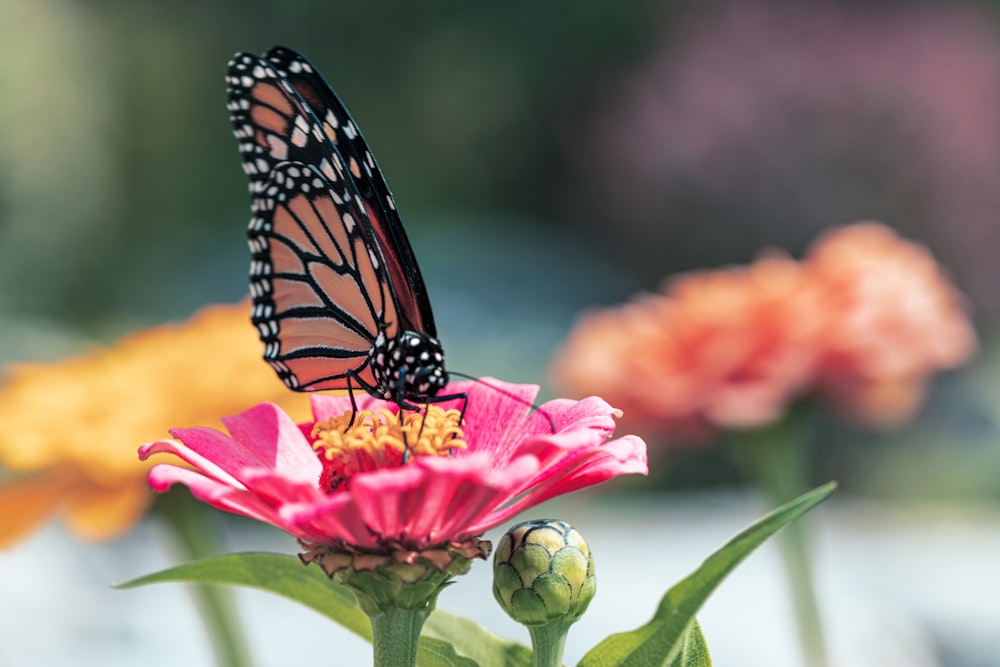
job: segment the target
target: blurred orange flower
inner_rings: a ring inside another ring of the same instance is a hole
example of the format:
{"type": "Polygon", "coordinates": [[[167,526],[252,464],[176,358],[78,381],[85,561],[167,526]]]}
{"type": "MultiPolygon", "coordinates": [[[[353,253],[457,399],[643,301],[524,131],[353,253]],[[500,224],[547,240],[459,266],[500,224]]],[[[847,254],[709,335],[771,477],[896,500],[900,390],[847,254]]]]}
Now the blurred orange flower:
{"type": "Polygon", "coordinates": [[[249,322],[249,304],[206,307],[184,324],[159,326],[126,336],[114,346],[48,364],[18,364],[7,369],[0,393],[0,465],[11,473],[0,485],[0,548],[16,542],[50,516],[62,513],[71,532],[84,539],[106,539],[126,532],[140,518],[153,497],[145,480],[150,464],[138,461],[136,448],[143,443],[163,437],[169,428],[179,423],[219,426],[218,416],[234,414],[262,401],[274,401],[301,422],[310,415],[308,395],[288,391],[261,359],[260,344],[249,322]]]}
{"type": "Polygon", "coordinates": [[[852,415],[874,425],[892,424],[913,414],[922,396],[925,377],[936,370],[958,366],[974,352],[975,336],[957,291],[948,283],[928,251],[901,239],[883,225],[863,223],[836,230],[823,237],[802,263],[774,253],[764,254],[749,266],[686,274],[665,282],[662,293],[645,295],[621,307],[585,313],[556,357],[551,370],[555,383],[571,394],[599,393],[625,412],[625,417],[682,437],[705,435],[715,430],[762,426],[781,418],[791,400],[816,390],[852,415]]]}
{"type": "Polygon", "coordinates": [[[659,426],[668,425],[672,432],[695,437],[714,428],[754,427],[779,418],[789,398],[810,381],[816,362],[815,340],[817,321],[803,314],[817,310],[814,295],[801,287],[805,282],[801,266],[789,258],[773,254],[761,258],[751,266],[683,275],[664,284],[665,294],[645,295],[624,307],[587,314],[577,326],[552,367],[556,383],[579,395],[598,393],[608,397],[628,418],[659,426]]]}
{"type": "Polygon", "coordinates": [[[815,383],[818,390],[840,408],[860,421],[876,425],[893,425],[913,415],[923,398],[925,378],[937,370],[958,367],[973,354],[978,344],[961,295],[950,283],[927,249],[899,238],[891,229],[876,223],[860,223],[825,234],[815,243],[804,263],[822,299],[825,323],[819,344],[822,356],[815,383]]]}

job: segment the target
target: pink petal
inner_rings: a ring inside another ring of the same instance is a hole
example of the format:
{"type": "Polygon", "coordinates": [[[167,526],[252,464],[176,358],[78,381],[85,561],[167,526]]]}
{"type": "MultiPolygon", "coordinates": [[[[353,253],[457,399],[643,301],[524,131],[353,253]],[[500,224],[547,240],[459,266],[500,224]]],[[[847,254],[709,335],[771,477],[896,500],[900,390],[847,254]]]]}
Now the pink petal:
{"type": "Polygon", "coordinates": [[[425,458],[405,467],[357,477],[353,480],[351,492],[366,523],[377,533],[385,537],[416,540],[429,544],[439,540],[453,539],[458,535],[468,535],[468,527],[508,498],[519,480],[511,475],[498,475],[488,480],[482,476],[487,457],[480,455],[461,459],[425,458]]]}
{"type": "Polygon", "coordinates": [[[248,470],[244,476],[244,482],[249,490],[269,504],[275,505],[300,502],[315,502],[323,498],[327,495],[319,490],[318,478],[305,482],[300,482],[278,475],[269,470],[248,470]]]}
{"type": "Polygon", "coordinates": [[[164,492],[177,483],[186,485],[195,497],[219,509],[253,518],[276,525],[276,514],[253,494],[211,479],[195,471],[168,464],[159,464],[150,470],[148,477],[151,488],[157,491],[164,492]]]}
{"type": "MultiPolygon", "coordinates": [[[[142,446],[139,450],[139,460],[147,460],[151,455],[159,453],[169,453],[174,455],[198,469],[210,477],[224,484],[234,487],[241,487],[242,483],[214,462],[189,448],[184,443],[172,440],[160,440],[142,446]]],[[[211,429],[204,429],[208,432],[207,437],[216,437],[224,439],[228,443],[233,442],[227,436],[211,429]]]]}
{"type": "Polygon", "coordinates": [[[628,435],[607,443],[587,459],[585,463],[572,472],[562,477],[546,488],[539,487],[531,491],[531,504],[538,504],[553,497],[598,484],[623,474],[648,474],[645,443],[639,437],[628,435]]]}
{"type": "Polygon", "coordinates": [[[321,464],[308,443],[292,420],[279,407],[265,402],[235,417],[223,418],[223,423],[235,437],[230,437],[214,429],[202,427],[172,429],[170,434],[182,441],[191,454],[179,451],[174,452],[197,467],[205,469],[203,461],[209,461],[236,479],[241,479],[245,470],[253,468],[273,468],[277,471],[299,481],[317,480],[321,472],[321,464]]]}
{"type": "Polygon", "coordinates": [[[523,476],[524,486],[520,489],[516,499],[494,515],[490,516],[488,522],[478,523],[473,527],[475,531],[484,530],[550,498],[600,483],[621,474],[634,473],[647,474],[645,443],[635,436],[628,436],[598,445],[592,435],[588,437],[585,432],[571,432],[537,439],[525,444],[524,450],[533,452],[538,458],[537,474],[523,476]]]}
{"type": "MultiPolygon", "coordinates": [[[[350,396],[342,395],[313,394],[310,399],[313,414],[316,422],[322,422],[342,415],[351,410],[350,396]]],[[[386,402],[379,400],[360,390],[355,392],[355,401],[359,410],[376,410],[384,405],[392,405],[386,402]]]]}
{"type": "Polygon", "coordinates": [[[340,540],[362,548],[375,548],[379,546],[379,541],[362,519],[349,494],[334,494],[314,503],[289,504],[281,508],[281,518],[284,524],[291,527],[289,532],[314,542],[325,543],[340,540]]]}
{"type": "Polygon", "coordinates": [[[466,411],[466,423],[463,428],[470,452],[488,449],[492,456],[505,460],[509,452],[521,438],[521,428],[532,407],[538,390],[538,386],[510,384],[488,377],[476,382],[455,383],[447,387],[448,392],[455,390],[468,392],[468,405],[466,411]]]}
{"type": "Polygon", "coordinates": [[[295,422],[279,407],[270,403],[263,403],[235,416],[222,419],[223,424],[235,440],[242,444],[247,454],[248,465],[270,469],[276,474],[294,481],[316,483],[323,467],[309,443],[303,436],[295,422]],[[252,456],[256,463],[248,463],[252,456]]]}
{"type": "Polygon", "coordinates": [[[615,416],[620,416],[620,412],[598,397],[592,396],[578,401],[574,401],[566,399],[556,399],[545,403],[542,407],[555,422],[556,432],[562,432],[568,430],[591,430],[596,431],[601,439],[609,437],[615,430],[615,416]]]}

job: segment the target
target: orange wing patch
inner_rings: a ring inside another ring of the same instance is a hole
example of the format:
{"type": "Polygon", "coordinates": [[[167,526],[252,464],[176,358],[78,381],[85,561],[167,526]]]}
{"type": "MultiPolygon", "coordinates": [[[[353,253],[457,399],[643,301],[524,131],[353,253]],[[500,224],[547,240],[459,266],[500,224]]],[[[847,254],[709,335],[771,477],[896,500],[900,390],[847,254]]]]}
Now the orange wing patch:
{"type": "Polygon", "coordinates": [[[336,201],[331,184],[312,166],[284,162],[273,169],[265,191],[269,197],[259,230],[264,240],[258,258],[262,265],[254,279],[264,284],[271,309],[257,318],[265,331],[275,331],[265,342],[267,358],[276,363],[280,373],[296,386],[312,389],[347,388],[349,375],[371,382],[368,355],[380,331],[394,337],[398,331],[395,307],[382,257],[366,234],[367,227],[357,222],[365,214],[354,197],[336,201]]]}

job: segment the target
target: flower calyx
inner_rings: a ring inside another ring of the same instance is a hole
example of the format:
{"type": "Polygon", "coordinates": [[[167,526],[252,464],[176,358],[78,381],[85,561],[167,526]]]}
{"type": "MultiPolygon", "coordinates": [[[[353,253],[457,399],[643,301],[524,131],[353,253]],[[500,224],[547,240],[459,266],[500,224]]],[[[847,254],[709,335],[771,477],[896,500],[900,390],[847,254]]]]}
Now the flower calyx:
{"type": "Polygon", "coordinates": [[[420,550],[401,549],[382,554],[368,553],[343,545],[337,547],[299,542],[306,550],[298,556],[304,564],[315,563],[332,579],[335,575],[339,582],[354,591],[364,611],[369,614],[388,609],[432,609],[437,596],[451,581],[454,576],[465,574],[470,569],[473,558],[486,560],[493,546],[489,541],[471,538],[461,542],[453,542],[420,550]]]}

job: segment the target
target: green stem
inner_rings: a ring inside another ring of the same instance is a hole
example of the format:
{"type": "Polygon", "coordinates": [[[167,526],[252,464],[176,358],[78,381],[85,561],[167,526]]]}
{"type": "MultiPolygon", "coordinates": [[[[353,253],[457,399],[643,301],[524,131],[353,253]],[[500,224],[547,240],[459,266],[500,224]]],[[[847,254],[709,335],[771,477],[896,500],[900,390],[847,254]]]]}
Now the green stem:
{"type": "Polygon", "coordinates": [[[419,639],[422,627],[430,612],[426,609],[405,609],[392,607],[384,609],[371,615],[373,653],[375,667],[413,667],[416,663],[419,639]]]}
{"type": "Polygon", "coordinates": [[[545,625],[527,625],[531,638],[533,653],[533,667],[559,667],[562,663],[562,657],[569,626],[561,623],[554,623],[545,625]]]}
{"type": "MultiPolygon", "coordinates": [[[[249,667],[252,663],[247,648],[247,642],[240,626],[230,592],[217,586],[195,585],[191,589],[211,643],[217,664],[221,667],[249,667]]],[[[171,529],[180,558],[186,561],[194,560],[218,553],[217,530],[206,507],[199,503],[187,492],[174,491],[159,497],[155,508],[171,529]]]]}
{"type": "MultiPolygon", "coordinates": [[[[745,434],[745,441],[739,445],[746,448],[745,457],[764,492],[773,502],[784,503],[807,488],[807,451],[811,444],[811,422],[800,412],[792,410],[786,418],[770,427],[745,434]]],[[[825,643],[810,564],[809,526],[800,519],[785,527],[777,536],[783,556],[799,632],[807,663],[811,667],[828,667],[825,643]]]]}
{"type": "Polygon", "coordinates": [[[375,667],[413,667],[417,660],[421,628],[434,609],[438,595],[449,584],[455,573],[467,571],[470,560],[457,558],[444,571],[421,559],[409,564],[397,563],[392,559],[373,569],[355,569],[353,564],[337,571],[335,577],[340,583],[353,592],[361,609],[370,618],[375,667]]]}

